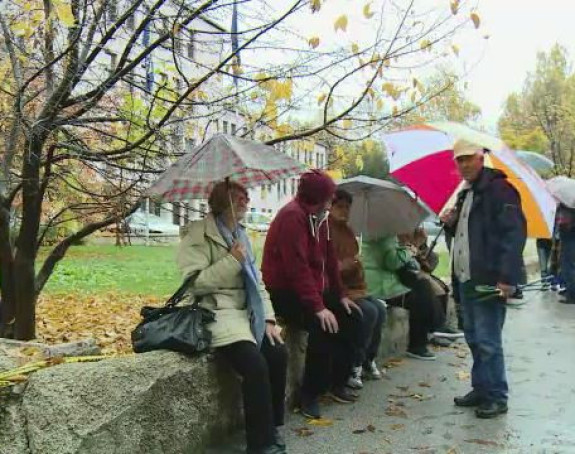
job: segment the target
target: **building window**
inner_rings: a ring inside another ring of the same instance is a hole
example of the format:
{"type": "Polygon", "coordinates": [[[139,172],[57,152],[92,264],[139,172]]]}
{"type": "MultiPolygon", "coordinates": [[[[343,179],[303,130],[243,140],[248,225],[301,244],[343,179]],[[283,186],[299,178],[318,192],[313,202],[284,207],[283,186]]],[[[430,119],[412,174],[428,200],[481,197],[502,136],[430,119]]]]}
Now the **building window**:
{"type": "Polygon", "coordinates": [[[107,51],[106,52],[109,57],[109,62],[108,71],[109,75],[113,74],[116,68],[117,64],[117,54],[107,51]]]}
{"type": "Polygon", "coordinates": [[[134,11],[133,13],[129,15],[126,21],[126,25],[128,29],[133,30],[136,28],[136,19],[137,11],[134,11]]]}
{"type": "Polygon", "coordinates": [[[237,127],[236,124],[232,123],[230,124],[231,128],[231,134],[235,136],[237,131],[237,127]]]}
{"type": "Polygon", "coordinates": [[[161,202],[155,202],[154,205],[153,214],[156,216],[160,217],[161,215],[162,210],[162,206],[161,202]]]}
{"type": "Polygon", "coordinates": [[[200,203],[200,216],[202,219],[205,218],[207,210],[207,206],[206,203],[200,203]]]}
{"type": "Polygon", "coordinates": [[[286,195],[287,193],[287,179],[284,179],[283,182],[283,195],[286,195]]]}
{"type": "Polygon", "coordinates": [[[187,50],[187,56],[188,58],[193,60],[195,57],[196,46],[195,41],[195,32],[190,30],[188,33],[187,50]]]}
{"type": "Polygon", "coordinates": [[[116,22],[117,18],[117,2],[116,2],[112,0],[107,3],[106,7],[106,11],[107,21],[112,24],[116,22]]]}
{"type": "Polygon", "coordinates": [[[185,141],[185,146],[186,152],[191,152],[195,147],[195,140],[192,138],[186,138],[185,141]]]}
{"type": "Polygon", "coordinates": [[[223,121],[223,132],[224,134],[228,134],[228,123],[227,121],[223,121]]]}
{"type": "Polygon", "coordinates": [[[181,208],[180,203],[172,203],[172,220],[174,225],[180,225],[180,221],[181,217],[180,214],[180,210],[181,208]]]}
{"type": "Polygon", "coordinates": [[[277,185],[277,198],[280,199],[281,197],[281,182],[278,182],[277,185]]]}
{"type": "Polygon", "coordinates": [[[292,178],[291,181],[291,195],[294,196],[295,194],[295,182],[296,180],[292,178]]]}
{"type": "Polygon", "coordinates": [[[148,213],[153,214],[154,214],[154,204],[151,199],[147,199],[147,209],[148,213]]]}

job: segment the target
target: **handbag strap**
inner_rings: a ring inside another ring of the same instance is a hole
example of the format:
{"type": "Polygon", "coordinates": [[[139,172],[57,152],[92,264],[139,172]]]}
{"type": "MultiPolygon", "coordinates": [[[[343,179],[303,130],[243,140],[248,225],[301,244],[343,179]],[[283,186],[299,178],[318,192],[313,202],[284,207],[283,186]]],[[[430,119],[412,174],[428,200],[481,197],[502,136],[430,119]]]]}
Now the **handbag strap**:
{"type": "MultiPolygon", "coordinates": [[[[173,307],[177,305],[185,296],[188,289],[193,283],[198,275],[192,275],[187,277],[182,284],[176,291],[168,300],[165,305],[167,307],[173,307]]],[[[197,304],[197,298],[194,303],[197,304]]]]}

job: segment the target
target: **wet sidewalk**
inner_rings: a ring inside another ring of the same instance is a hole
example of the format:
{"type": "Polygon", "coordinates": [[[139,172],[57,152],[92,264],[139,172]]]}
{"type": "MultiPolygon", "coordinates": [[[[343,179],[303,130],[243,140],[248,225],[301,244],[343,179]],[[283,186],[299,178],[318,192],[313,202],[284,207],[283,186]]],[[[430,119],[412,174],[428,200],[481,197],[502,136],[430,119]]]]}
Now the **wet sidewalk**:
{"type": "MultiPolygon", "coordinates": [[[[468,392],[470,356],[463,341],[437,351],[438,361],[430,362],[401,357],[388,363],[387,378],[381,381],[367,382],[358,402],[350,405],[328,403],[323,406],[324,425],[313,425],[297,414],[290,415],[286,431],[289,454],[334,453],[366,454],[405,453],[433,454],[492,453],[575,453],[575,307],[559,304],[553,292],[525,292],[525,306],[508,311],[505,333],[505,347],[510,388],[509,414],[490,420],[478,420],[471,409],[453,407],[453,396],[468,392]]],[[[218,450],[214,452],[242,452],[237,450],[218,450]]]]}

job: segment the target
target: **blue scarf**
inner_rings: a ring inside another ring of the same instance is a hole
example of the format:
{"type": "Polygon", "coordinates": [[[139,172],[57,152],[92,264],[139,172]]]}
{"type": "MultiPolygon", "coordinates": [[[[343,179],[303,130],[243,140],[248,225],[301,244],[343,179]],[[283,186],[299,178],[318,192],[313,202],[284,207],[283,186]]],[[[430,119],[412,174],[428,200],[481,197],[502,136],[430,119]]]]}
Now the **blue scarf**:
{"type": "MultiPolygon", "coordinates": [[[[246,304],[250,321],[250,327],[258,346],[261,346],[265,332],[266,323],[265,318],[264,304],[260,292],[260,288],[258,276],[255,266],[255,261],[250,241],[244,229],[240,227],[236,229],[238,239],[246,248],[248,257],[245,261],[241,263],[245,290],[246,294],[246,304]]],[[[216,217],[216,222],[219,232],[225,241],[230,249],[234,242],[234,236],[232,232],[225,224],[220,217],[216,217]]]]}

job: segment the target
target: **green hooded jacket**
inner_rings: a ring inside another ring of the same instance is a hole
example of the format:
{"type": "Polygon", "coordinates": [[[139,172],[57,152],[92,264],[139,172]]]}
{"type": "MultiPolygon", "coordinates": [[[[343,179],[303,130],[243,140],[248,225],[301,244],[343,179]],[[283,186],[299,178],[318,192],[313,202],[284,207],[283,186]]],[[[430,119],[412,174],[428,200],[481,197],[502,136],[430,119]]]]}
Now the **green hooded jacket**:
{"type": "Polygon", "coordinates": [[[364,241],[362,248],[362,259],[369,294],[382,299],[390,299],[407,293],[410,289],[402,284],[397,275],[396,271],[407,263],[411,261],[412,257],[409,251],[404,247],[399,244],[396,236],[388,236],[375,239],[364,241]]]}

